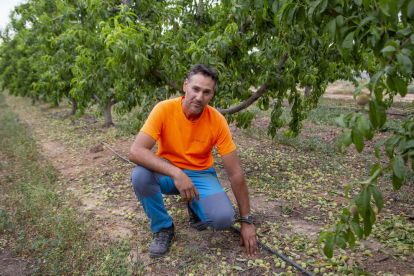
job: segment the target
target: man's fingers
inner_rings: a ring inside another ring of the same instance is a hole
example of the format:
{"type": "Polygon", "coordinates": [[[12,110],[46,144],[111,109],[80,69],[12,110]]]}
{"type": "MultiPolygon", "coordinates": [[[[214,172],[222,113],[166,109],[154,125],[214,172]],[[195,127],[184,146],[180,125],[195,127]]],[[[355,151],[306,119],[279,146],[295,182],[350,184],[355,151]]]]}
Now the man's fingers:
{"type": "Polygon", "coordinates": [[[189,202],[189,200],[191,197],[190,192],[188,190],[184,190],[182,193],[182,198],[183,202],[189,202]]]}
{"type": "Polygon", "coordinates": [[[240,245],[241,247],[244,243],[243,237],[241,235],[240,237],[240,245]]]}
{"type": "Polygon", "coordinates": [[[194,187],[195,190],[196,202],[199,202],[199,193],[197,189],[195,188],[194,187]]]}
{"type": "Polygon", "coordinates": [[[253,255],[250,253],[250,245],[249,240],[245,239],[247,240],[244,240],[245,247],[247,255],[249,256],[253,255]]]}

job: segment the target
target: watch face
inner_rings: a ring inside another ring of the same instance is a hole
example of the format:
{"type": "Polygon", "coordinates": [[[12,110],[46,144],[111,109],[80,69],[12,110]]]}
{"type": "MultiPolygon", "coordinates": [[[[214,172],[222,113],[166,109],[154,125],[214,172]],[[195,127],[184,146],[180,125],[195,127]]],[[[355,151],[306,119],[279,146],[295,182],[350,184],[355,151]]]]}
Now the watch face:
{"type": "Polygon", "coordinates": [[[247,218],[247,222],[250,224],[253,223],[253,216],[249,215],[247,218]]]}

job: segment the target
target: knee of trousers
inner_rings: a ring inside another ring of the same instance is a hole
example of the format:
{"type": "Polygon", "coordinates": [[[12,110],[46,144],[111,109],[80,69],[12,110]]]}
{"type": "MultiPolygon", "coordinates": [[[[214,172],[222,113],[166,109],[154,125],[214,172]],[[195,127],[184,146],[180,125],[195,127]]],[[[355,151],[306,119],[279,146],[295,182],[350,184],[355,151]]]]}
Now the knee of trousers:
{"type": "Polygon", "coordinates": [[[212,221],[211,222],[211,226],[217,230],[225,230],[229,228],[232,224],[234,220],[234,211],[232,207],[228,208],[225,208],[220,210],[220,212],[215,212],[210,214],[208,220],[212,221]]]}
{"type": "Polygon", "coordinates": [[[136,166],[133,171],[131,175],[131,181],[137,198],[144,199],[152,196],[158,193],[160,187],[158,184],[158,180],[154,172],[145,168],[140,166],[136,166]]]}

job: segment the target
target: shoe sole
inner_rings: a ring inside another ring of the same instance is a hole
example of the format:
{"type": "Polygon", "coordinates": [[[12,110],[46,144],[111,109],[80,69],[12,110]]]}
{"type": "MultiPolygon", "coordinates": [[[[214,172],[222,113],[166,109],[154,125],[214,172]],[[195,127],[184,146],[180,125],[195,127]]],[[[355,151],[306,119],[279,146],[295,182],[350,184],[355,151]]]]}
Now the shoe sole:
{"type": "Polygon", "coordinates": [[[155,258],[153,259],[158,258],[160,258],[165,257],[165,256],[169,251],[166,252],[162,254],[163,253],[151,253],[149,254],[150,258],[155,258]]]}

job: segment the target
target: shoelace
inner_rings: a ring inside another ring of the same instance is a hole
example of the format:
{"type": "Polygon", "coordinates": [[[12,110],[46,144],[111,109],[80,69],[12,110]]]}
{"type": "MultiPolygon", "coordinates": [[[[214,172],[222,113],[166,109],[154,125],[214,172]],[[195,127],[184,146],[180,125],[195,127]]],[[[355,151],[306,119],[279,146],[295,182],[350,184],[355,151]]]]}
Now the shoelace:
{"type": "Polygon", "coordinates": [[[166,229],[161,229],[160,232],[158,232],[155,238],[155,243],[158,244],[165,244],[169,243],[170,236],[174,235],[172,234],[174,233],[170,232],[172,230],[166,229]]]}

